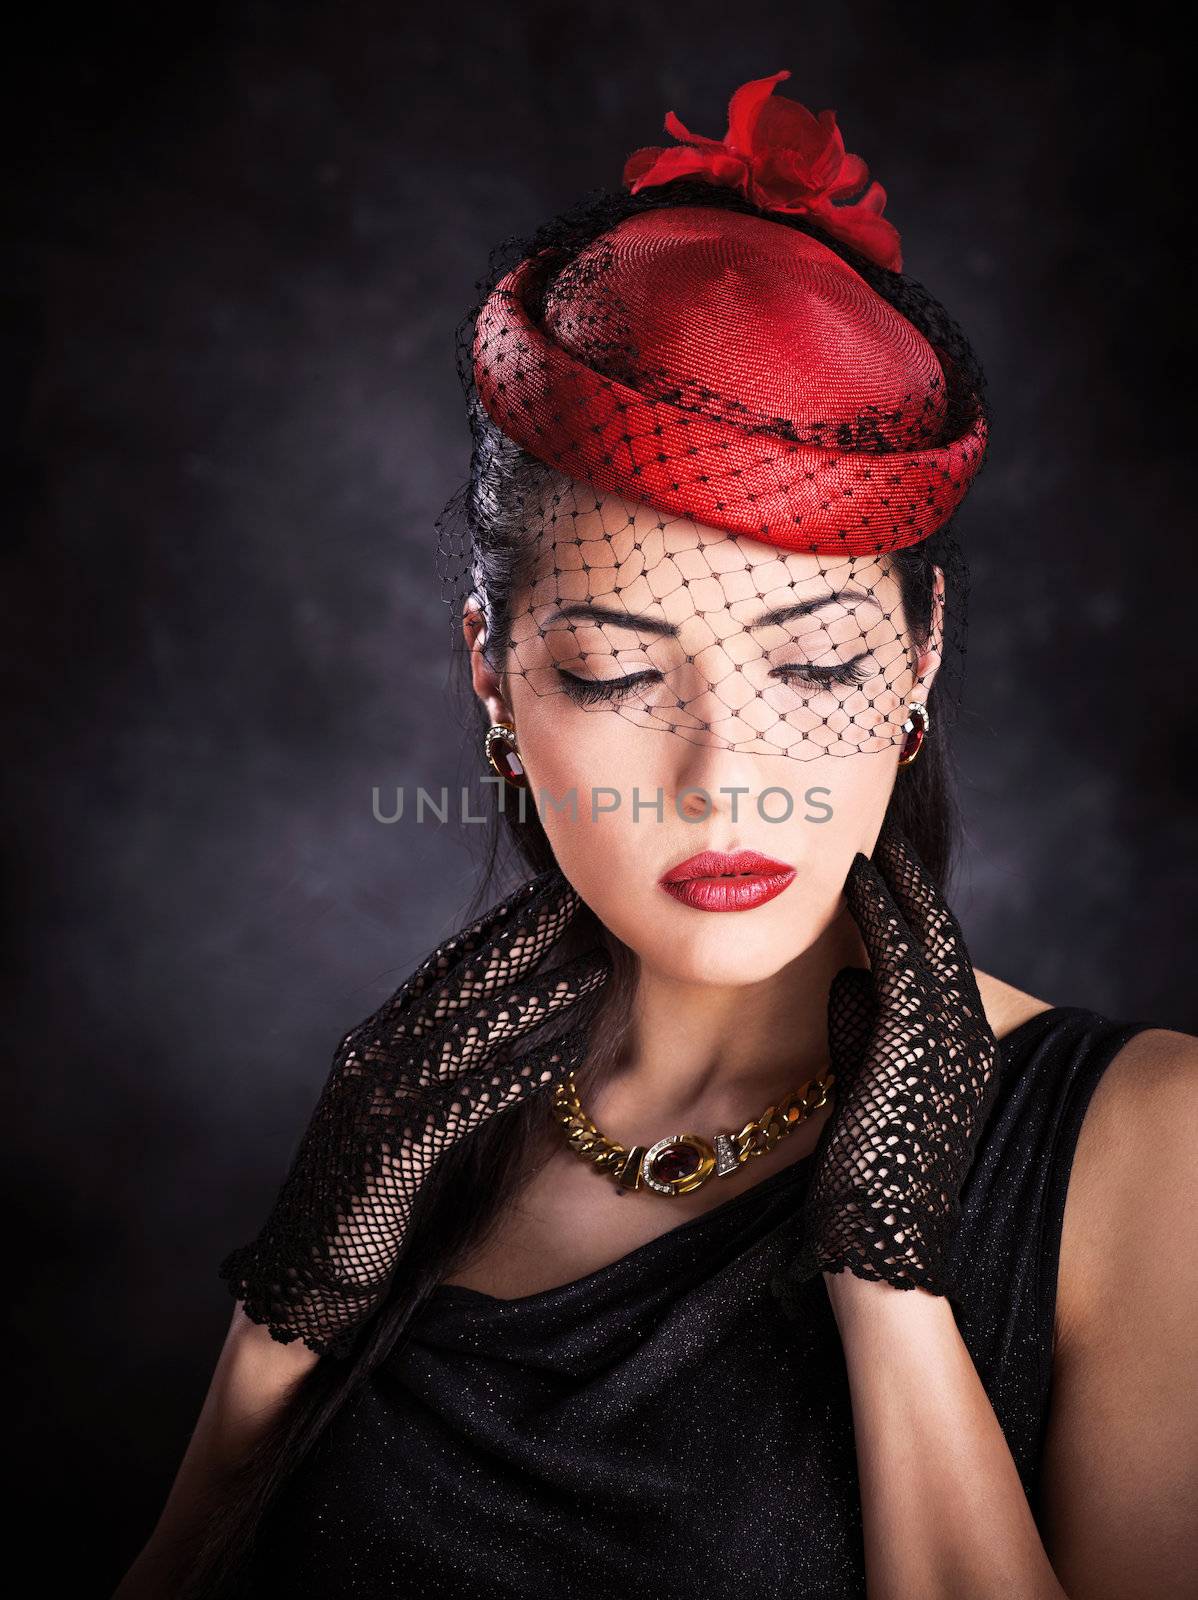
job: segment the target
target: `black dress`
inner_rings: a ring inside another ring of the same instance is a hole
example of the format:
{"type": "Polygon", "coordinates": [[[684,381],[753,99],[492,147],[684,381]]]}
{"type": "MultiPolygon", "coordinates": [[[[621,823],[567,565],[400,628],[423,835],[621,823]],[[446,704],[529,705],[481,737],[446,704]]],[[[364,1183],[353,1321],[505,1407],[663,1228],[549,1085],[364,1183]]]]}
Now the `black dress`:
{"type": "MultiPolygon", "coordinates": [[[[633,1593],[669,1600],[692,1596],[848,1597],[865,1595],[861,1517],[849,1392],[842,1349],[822,1278],[808,1284],[810,1316],[790,1323],[769,1293],[768,1277],[784,1251],[812,1163],[807,1157],[575,1282],[508,1301],[460,1286],[439,1286],[420,1309],[409,1337],[351,1398],[274,1506],[259,1535],[251,1592],[266,1597],[444,1597],[448,1600],[602,1600],[633,1593]]],[[[962,1194],[963,1222],[955,1248],[964,1269],[958,1324],[1003,1429],[1034,1512],[1049,1397],[1058,1248],[1069,1172],[1082,1116],[1100,1075],[1118,1048],[1145,1024],[1113,1021],[1085,1008],[1059,1007],[1035,1016],[1001,1040],[1001,1084],[962,1194]]]]}

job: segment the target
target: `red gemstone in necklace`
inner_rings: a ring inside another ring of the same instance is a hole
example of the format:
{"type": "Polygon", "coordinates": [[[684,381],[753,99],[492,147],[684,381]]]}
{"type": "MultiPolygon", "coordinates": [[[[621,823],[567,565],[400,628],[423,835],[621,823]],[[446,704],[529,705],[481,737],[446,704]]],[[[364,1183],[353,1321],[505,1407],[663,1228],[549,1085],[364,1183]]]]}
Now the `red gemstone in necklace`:
{"type": "Polygon", "coordinates": [[[689,1144],[677,1143],[666,1147],[653,1158],[649,1169],[653,1177],[664,1183],[674,1183],[692,1175],[697,1171],[701,1160],[700,1152],[689,1144]]]}

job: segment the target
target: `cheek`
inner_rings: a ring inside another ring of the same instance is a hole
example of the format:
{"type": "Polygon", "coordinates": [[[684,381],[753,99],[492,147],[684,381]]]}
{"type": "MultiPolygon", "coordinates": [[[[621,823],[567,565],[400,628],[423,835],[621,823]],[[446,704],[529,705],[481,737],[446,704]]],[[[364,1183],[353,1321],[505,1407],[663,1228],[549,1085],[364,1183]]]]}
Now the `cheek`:
{"type": "Polygon", "coordinates": [[[880,753],[792,761],[789,783],[802,805],[796,804],[797,821],[763,831],[765,836],[747,841],[796,864],[797,878],[782,895],[751,915],[762,917],[760,928],[752,927],[744,943],[744,962],[755,976],[766,976],[813,948],[846,911],[844,885],[856,853],[871,854],[892,794],[897,757],[893,749],[880,753]],[[771,834],[778,839],[779,848],[771,848],[771,834]]]}
{"type": "Polygon", "coordinates": [[[811,800],[832,811],[832,817],[815,831],[838,856],[847,848],[848,855],[843,864],[846,873],[854,853],[859,849],[868,854],[879,831],[892,793],[897,769],[897,746],[881,752],[840,757],[823,757],[807,764],[809,771],[803,778],[804,789],[811,800]]]}
{"type": "MultiPolygon", "coordinates": [[[[630,722],[607,712],[591,712],[577,706],[563,693],[538,694],[521,684],[515,693],[514,709],[522,754],[541,821],[562,869],[586,901],[599,909],[589,887],[593,879],[611,876],[616,863],[639,854],[652,860],[667,829],[656,825],[652,805],[659,787],[669,800],[669,776],[656,765],[667,755],[660,732],[636,729],[630,722]],[[644,798],[639,821],[632,819],[634,789],[644,798]]],[[[663,804],[663,815],[670,816],[668,804],[663,804]]]]}

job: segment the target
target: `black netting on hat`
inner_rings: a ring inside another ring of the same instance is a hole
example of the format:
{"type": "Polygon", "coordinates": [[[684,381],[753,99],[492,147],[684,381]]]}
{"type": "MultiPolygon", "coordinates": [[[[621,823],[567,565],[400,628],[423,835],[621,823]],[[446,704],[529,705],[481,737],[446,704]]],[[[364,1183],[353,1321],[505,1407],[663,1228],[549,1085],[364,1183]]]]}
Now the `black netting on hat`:
{"type": "Polygon", "coordinates": [[[954,512],[984,454],[984,377],[964,335],[940,305],[915,281],[875,265],[795,218],[766,216],[734,192],[684,180],[636,195],[599,193],[528,237],[500,245],[457,334],[457,358],[472,430],[471,472],[437,520],[439,577],[458,644],[464,604],[476,604],[487,621],[487,659],[540,694],[563,694],[582,711],[615,712],[639,725],[737,751],[799,758],[879,752],[901,743],[910,701],[926,702],[938,716],[960,702],[969,583],[954,512]],[[707,243],[674,245],[679,217],[717,226],[787,229],[817,249],[784,271],[754,254],[758,234],[712,263],[707,243]],[[614,228],[657,212],[674,256],[656,247],[608,248],[614,228]],[[931,697],[914,680],[921,647],[938,641],[942,660],[931,697]],[[766,328],[770,344],[759,362],[745,347],[766,328]],[[933,605],[934,568],[944,573],[944,608],[933,605]],[[677,280],[696,261],[693,297],[677,280]],[[664,291],[672,296],[668,318],[657,318],[664,291]]]}

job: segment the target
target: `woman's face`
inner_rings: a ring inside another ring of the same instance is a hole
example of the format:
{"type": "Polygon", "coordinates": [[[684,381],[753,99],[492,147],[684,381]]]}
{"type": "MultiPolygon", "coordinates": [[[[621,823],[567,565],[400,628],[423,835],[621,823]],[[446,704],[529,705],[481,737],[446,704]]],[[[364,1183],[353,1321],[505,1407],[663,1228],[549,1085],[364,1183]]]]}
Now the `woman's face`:
{"type": "Polygon", "coordinates": [[[855,851],[872,851],[894,784],[907,702],[925,700],[939,661],[943,589],[938,572],[932,634],[922,652],[908,638],[897,576],[884,557],[843,558],[786,552],[764,542],[662,515],[609,495],[587,510],[549,518],[513,611],[512,643],[500,681],[483,658],[477,617],[466,626],[474,651],[474,684],[494,720],[511,719],[538,813],[564,874],[604,924],[656,971],[679,981],[735,985],[766,979],[812,946],[841,911],[844,881],[855,851]],[[785,889],[742,910],[710,909],[720,893],[677,894],[662,887],[661,876],[701,850],[760,852],[794,871],[785,889]]]}

